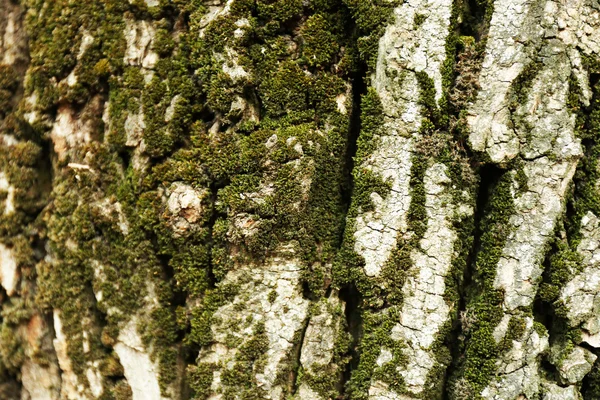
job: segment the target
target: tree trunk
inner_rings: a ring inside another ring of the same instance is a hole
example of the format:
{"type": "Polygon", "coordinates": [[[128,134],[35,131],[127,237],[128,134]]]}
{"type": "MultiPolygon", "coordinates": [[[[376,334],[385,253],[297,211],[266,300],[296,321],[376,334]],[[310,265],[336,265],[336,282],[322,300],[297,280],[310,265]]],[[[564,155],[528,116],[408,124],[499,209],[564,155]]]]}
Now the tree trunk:
{"type": "Polygon", "coordinates": [[[591,0],[0,0],[0,400],[185,400],[190,399],[555,400],[600,400],[600,2],[591,0]]]}

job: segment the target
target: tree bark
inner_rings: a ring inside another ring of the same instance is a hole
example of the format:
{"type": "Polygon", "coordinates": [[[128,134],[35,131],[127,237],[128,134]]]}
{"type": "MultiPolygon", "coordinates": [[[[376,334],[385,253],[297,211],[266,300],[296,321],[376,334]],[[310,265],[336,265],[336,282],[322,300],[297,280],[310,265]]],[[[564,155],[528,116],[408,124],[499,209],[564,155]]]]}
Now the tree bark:
{"type": "Polygon", "coordinates": [[[595,0],[35,0],[0,0],[0,400],[330,399],[426,400],[600,399],[600,4],[595,0]]]}

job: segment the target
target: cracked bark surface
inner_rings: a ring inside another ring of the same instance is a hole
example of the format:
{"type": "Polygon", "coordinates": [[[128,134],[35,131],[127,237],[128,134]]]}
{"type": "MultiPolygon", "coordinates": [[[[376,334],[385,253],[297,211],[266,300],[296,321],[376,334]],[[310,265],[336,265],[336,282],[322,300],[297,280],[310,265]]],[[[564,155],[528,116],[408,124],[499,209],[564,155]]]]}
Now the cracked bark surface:
{"type": "Polygon", "coordinates": [[[368,399],[376,400],[465,399],[599,399],[600,393],[600,5],[597,0],[307,0],[109,0],[79,3],[66,0],[0,0],[0,398],[9,400],[368,399]]]}

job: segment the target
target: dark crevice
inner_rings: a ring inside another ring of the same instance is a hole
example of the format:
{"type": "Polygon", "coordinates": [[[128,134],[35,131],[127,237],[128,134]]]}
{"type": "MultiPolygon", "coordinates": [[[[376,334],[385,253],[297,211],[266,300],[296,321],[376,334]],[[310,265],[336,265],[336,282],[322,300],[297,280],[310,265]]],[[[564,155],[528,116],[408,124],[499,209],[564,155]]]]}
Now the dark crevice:
{"type": "Polygon", "coordinates": [[[42,151],[36,167],[36,171],[38,175],[38,189],[41,193],[40,199],[45,207],[53,189],[54,173],[53,164],[57,161],[58,157],[54,151],[53,143],[49,140],[40,140],[37,144],[41,147],[42,151]]]}
{"type": "MultiPolygon", "coordinates": [[[[553,301],[543,298],[539,289],[533,303],[533,316],[535,321],[544,325],[548,332],[550,343],[555,341],[564,339],[564,335],[568,328],[568,322],[564,319],[556,315],[553,301]]],[[[552,285],[552,275],[554,272],[552,269],[552,256],[560,252],[555,240],[549,247],[542,264],[543,270],[541,287],[543,291],[544,285],[552,285]]],[[[557,227],[555,234],[559,236],[559,230],[557,227]]]]}
{"type": "Polygon", "coordinates": [[[540,323],[544,325],[550,334],[552,332],[554,323],[554,313],[552,309],[552,306],[543,301],[538,295],[534,300],[533,307],[533,316],[535,321],[540,323]]]}
{"type": "MultiPolygon", "coordinates": [[[[349,123],[349,127],[344,158],[342,188],[342,194],[341,198],[343,206],[342,228],[340,232],[341,236],[347,228],[346,224],[352,200],[354,189],[353,171],[355,166],[355,158],[358,148],[358,141],[362,128],[362,98],[367,93],[368,83],[367,85],[368,65],[364,62],[357,62],[356,68],[351,75],[352,95],[352,108],[349,123]]],[[[340,398],[345,398],[346,385],[349,381],[352,373],[358,366],[360,356],[358,350],[363,325],[361,309],[362,296],[355,284],[351,283],[341,288],[338,295],[341,301],[345,306],[345,312],[346,328],[352,338],[349,350],[350,361],[345,366],[344,370],[340,372],[339,388],[340,398]]],[[[355,40],[359,34],[356,22],[352,20],[348,32],[355,40]]],[[[331,286],[327,291],[327,297],[331,292],[331,286]]],[[[338,243],[343,243],[343,235],[338,243]]]]}
{"type": "Polygon", "coordinates": [[[310,285],[308,281],[303,281],[301,286],[302,292],[302,297],[305,299],[311,300],[315,300],[315,293],[311,290],[310,285]]]}
{"type": "Polygon", "coordinates": [[[290,374],[290,378],[289,383],[290,386],[288,392],[293,395],[297,393],[298,387],[298,372],[301,366],[300,359],[302,353],[302,349],[307,330],[310,322],[310,318],[306,318],[302,327],[300,337],[293,351],[293,360],[294,360],[290,374]]]}
{"type": "Polygon", "coordinates": [[[123,166],[123,169],[126,170],[129,168],[131,159],[131,155],[129,151],[126,148],[118,153],[118,156],[121,158],[123,166]]]}
{"type": "Polygon", "coordinates": [[[488,7],[491,7],[486,0],[468,0],[464,2],[462,20],[460,26],[460,30],[462,35],[474,37],[476,41],[479,41],[486,36],[489,28],[489,23],[487,22],[486,15],[488,15],[488,7]]]}
{"type": "Polygon", "coordinates": [[[354,159],[357,149],[358,138],[362,127],[361,114],[362,113],[361,106],[362,97],[367,91],[366,74],[367,76],[367,68],[366,64],[361,64],[353,74],[352,79],[352,107],[348,137],[344,162],[343,172],[345,177],[344,182],[344,186],[342,189],[342,200],[344,204],[345,215],[350,207],[354,183],[353,180],[354,159]]]}
{"type": "Polygon", "coordinates": [[[208,245],[209,261],[207,273],[209,283],[212,288],[216,287],[217,279],[214,273],[213,259],[212,255],[214,246],[215,244],[213,234],[215,224],[219,218],[225,218],[228,216],[219,212],[215,208],[218,198],[218,191],[230,185],[229,179],[221,181],[213,181],[210,186],[212,210],[210,218],[207,225],[209,241],[208,245]]]}
{"type": "Polygon", "coordinates": [[[463,273],[462,284],[458,286],[459,293],[458,318],[454,323],[452,330],[449,336],[450,340],[449,348],[451,353],[452,362],[446,373],[446,379],[443,399],[446,400],[450,399],[452,382],[463,360],[467,333],[463,324],[466,313],[469,300],[475,296],[477,292],[477,285],[475,279],[477,255],[481,248],[481,239],[484,232],[484,226],[483,219],[488,208],[490,197],[499,181],[506,171],[493,164],[487,164],[479,167],[478,171],[479,181],[477,189],[477,195],[474,213],[474,223],[473,242],[466,260],[466,267],[463,273]]]}
{"type": "Polygon", "coordinates": [[[345,315],[347,328],[352,338],[352,341],[349,353],[350,360],[342,374],[342,380],[340,390],[343,397],[345,393],[345,385],[350,380],[352,371],[358,367],[360,356],[358,350],[358,346],[362,333],[363,324],[361,308],[362,300],[362,296],[359,290],[353,283],[342,288],[339,294],[340,298],[345,304],[345,315]]]}
{"type": "MultiPolygon", "coordinates": [[[[368,70],[366,63],[359,63],[350,78],[351,82],[352,105],[342,171],[343,177],[341,191],[341,198],[343,209],[343,214],[341,220],[344,226],[346,222],[351,203],[354,186],[353,178],[354,160],[357,151],[358,141],[362,126],[361,116],[362,112],[361,104],[363,95],[367,93],[367,85],[366,78],[368,70]]],[[[359,357],[357,350],[362,323],[362,317],[359,309],[361,302],[361,295],[354,284],[341,288],[338,296],[345,305],[345,315],[347,327],[353,339],[350,351],[351,361],[340,375],[339,390],[342,394],[346,383],[350,378],[351,372],[358,365],[359,357]]],[[[297,365],[294,366],[292,383],[294,382],[292,393],[296,393],[297,387],[297,374],[304,336],[309,323],[309,318],[302,330],[302,336],[296,354],[297,365]]],[[[312,299],[314,296],[307,281],[302,286],[304,298],[312,299]]],[[[328,298],[334,289],[329,285],[326,290],[325,297],[328,298]]],[[[349,32],[356,33],[356,27],[353,20],[349,32]]],[[[343,236],[345,226],[339,232],[343,236]]],[[[342,244],[342,236],[337,242],[342,244]]]]}
{"type": "Polygon", "coordinates": [[[552,380],[556,382],[560,381],[559,380],[559,374],[558,370],[555,365],[551,363],[546,359],[542,359],[540,363],[540,366],[542,370],[546,372],[546,379],[552,380]]]}
{"type": "Polygon", "coordinates": [[[582,382],[581,388],[581,392],[584,400],[597,400],[600,396],[600,358],[598,358],[594,364],[591,372],[586,375],[582,382]]]}
{"type": "Polygon", "coordinates": [[[600,349],[595,347],[591,345],[586,342],[582,342],[578,344],[578,346],[585,349],[598,356],[600,355],[600,349]]]}
{"type": "Polygon", "coordinates": [[[4,376],[2,381],[0,383],[0,398],[4,400],[18,400],[26,397],[21,395],[22,387],[20,382],[15,375],[4,376]]]}
{"type": "Polygon", "coordinates": [[[487,164],[480,167],[478,172],[479,180],[474,219],[474,223],[475,229],[473,245],[472,249],[467,259],[467,269],[465,272],[465,288],[468,288],[472,282],[472,277],[475,267],[476,257],[481,245],[481,240],[484,227],[482,222],[492,193],[502,176],[506,172],[496,165],[492,164],[487,164]]]}

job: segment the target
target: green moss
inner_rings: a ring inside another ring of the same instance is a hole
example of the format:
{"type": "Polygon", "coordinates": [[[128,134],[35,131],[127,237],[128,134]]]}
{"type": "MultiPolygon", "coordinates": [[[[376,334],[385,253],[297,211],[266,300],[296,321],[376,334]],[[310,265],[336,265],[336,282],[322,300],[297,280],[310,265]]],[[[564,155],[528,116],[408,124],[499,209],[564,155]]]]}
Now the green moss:
{"type": "Polygon", "coordinates": [[[383,35],[386,25],[390,22],[393,17],[393,10],[399,2],[395,1],[368,0],[344,0],[344,2],[350,10],[357,27],[358,28],[357,49],[361,62],[366,63],[370,70],[375,70],[379,39],[383,35]]]}
{"type": "Polygon", "coordinates": [[[404,387],[404,381],[395,368],[406,363],[406,357],[403,352],[404,346],[403,342],[392,340],[391,335],[392,329],[399,321],[398,310],[389,308],[388,314],[373,312],[366,309],[363,313],[363,326],[364,334],[359,347],[360,357],[360,364],[353,370],[351,379],[346,386],[347,393],[354,399],[360,400],[368,398],[368,392],[372,380],[381,380],[390,384],[390,388],[398,392],[402,391],[404,387]],[[393,359],[379,368],[376,363],[382,348],[388,349],[392,354],[393,359]]]}
{"type": "Polygon", "coordinates": [[[542,300],[551,304],[558,300],[560,293],[560,289],[575,275],[582,270],[582,263],[581,256],[575,251],[571,249],[568,243],[556,237],[551,245],[551,255],[549,259],[549,264],[544,273],[544,281],[540,287],[539,295],[542,300]]]}
{"type": "Polygon", "coordinates": [[[306,59],[307,64],[311,66],[319,66],[329,64],[334,56],[339,53],[339,41],[331,28],[330,23],[325,17],[320,14],[314,14],[308,18],[301,32],[304,42],[302,50],[302,54],[306,59]]]}
{"type": "MultiPolygon", "coordinates": [[[[583,217],[589,210],[596,215],[600,215],[600,199],[596,187],[600,174],[598,163],[600,159],[600,130],[599,126],[600,120],[600,102],[596,96],[592,96],[590,104],[585,111],[578,94],[579,90],[574,78],[570,78],[569,105],[575,114],[576,122],[576,135],[581,138],[584,146],[584,156],[579,164],[573,180],[574,184],[572,197],[570,201],[573,210],[573,214],[566,223],[570,247],[575,250],[581,239],[580,226],[583,217]]],[[[584,58],[584,63],[590,73],[597,73],[600,69],[598,61],[592,58],[584,58]]],[[[594,94],[600,92],[600,84],[596,83],[591,89],[594,94]]]]}
{"type": "MultiPolygon", "coordinates": [[[[502,347],[497,344],[493,336],[493,332],[503,316],[501,306],[503,299],[503,293],[496,289],[494,285],[496,270],[506,238],[510,230],[509,218],[514,212],[513,199],[511,193],[511,187],[513,183],[513,177],[511,173],[504,173],[491,191],[488,204],[483,211],[483,217],[480,230],[482,234],[480,241],[480,248],[477,254],[475,264],[475,270],[473,278],[475,285],[467,295],[470,300],[467,306],[467,312],[471,314],[471,321],[468,326],[464,327],[467,338],[465,350],[465,361],[460,367],[460,375],[464,379],[461,390],[466,390],[470,393],[479,393],[490,381],[496,370],[496,359],[502,347]]],[[[514,324],[519,323],[516,319],[514,324]]]]}
{"type": "MultiPolygon", "coordinates": [[[[302,1],[233,1],[229,15],[223,15],[205,27],[201,38],[199,23],[207,8],[198,1],[176,1],[149,9],[140,0],[132,4],[112,0],[99,4],[55,2],[42,9],[42,2],[31,0],[28,24],[32,35],[32,71],[26,92],[38,94],[37,112],[54,112],[56,105],[108,98],[110,122],[103,133],[99,115],[92,115],[94,143],[74,149],[65,162],[85,160],[96,173],[57,169],[52,197],[53,208],[43,214],[55,263],[38,265],[39,283],[38,303],[43,309],[61,308],[71,356],[82,366],[93,357],[106,358],[122,324],[142,308],[147,282],[153,283],[158,307],[151,308],[138,328],[148,348],[153,347],[152,359],[160,364],[163,390],[175,380],[176,345],[182,336],[189,349],[213,344],[211,329],[218,307],[230,301],[236,290],[220,283],[238,259],[232,256],[232,246],[239,246],[239,258],[259,259],[282,242],[296,243],[306,270],[305,277],[314,296],[324,295],[332,277],[328,267],[340,242],[344,211],[342,188],[346,183],[343,174],[350,117],[337,111],[337,96],[348,93],[350,66],[356,59],[354,46],[343,38],[351,16],[339,0],[320,0],[304,6],[302,1]],[[162,197],[171,182],[177,181],[211,192],[206,219],[199,220],[197,231],[175,239],[168,225],[162,197]],[[126,44],[122,34],[126,18],[149,20],[158,29],[153,48],[161,57],[152,79],[147,84],[140,68],[122,65],[126,44]],[[150,160],[146,171],[136,171],[127,163],[134,146],[124,130],[127,118],[139,113],[144,115],[143,143],[150,160]],[[121,312],[105,316],[104,334],[95,334],[92,354],[81,353],[82,326],[76,324],[83,314],[107,313],[110,308],[121,312]],[[238,62],[249,74],[248,80],[234,81],[224,73],[215,53],[224,53],[226,47],[238,52],[238,62]],[[236,215],[250,214],[259,228],[253,237],[232,234],[236,215]],[[100,198],[119,203],[129,231],[126,235],[120,231],[118,212],[103,212],[97,205],[100,198]],[[239,195],[259,190],[266,183],[274,188],[261,204],[239,195]],[[94,35],[94,42],[78,61],[77,55],[84,31],[94,35]],[[250,118],[248,109],[236,112],[231,106],[238,96],[246,100],[258,118],[250,118]],[[189,311],[175,305],[174,299],[184,297],[201,305],[189,311]],[[190,21],[175,39],[171,23],[179,11],[179,21],[190,21]],[[56,84],[74,71],[79,83],[70,89],[56,84]],[[165,122],[165,111],[175,96],[180,96],[172,119],[165,122]],[[242,35],[234,35],[235,22],[245,17],[249,22],[242,35]],[[306,193],[297,177],[304,175],[313,177],[306,193]],[[91,289],[102,291],[104,299],[96,304],[91,289]],[[273,134],[279,138],[271,150],[264,145],[273,134]],[[105,279],[98,279],[93,273],[100,263],[105,279]],[[302,146],[302,155],[293,147],[302,146]],[[307,20],[297,18],[306,12],[307,20]]],[[[380,15],[358,13],[363,4],[351,4],[361,20],[362,56],[366,61],[374,47],[376,30],[381,30],[393,6],[374,2],[366,7],[380,15]]],[[[260,333],[244,351],[229,379],[253,386],[247,361],[258,357],[265,338],[260,333]]],[[[385,195],[390,186],[365,171],[356,183],[365,193],[355,205],[368,208],[370,189],[385,195]]],[[[12,172],[29,185],[37,178],[26,173],[40,152],[35,146],[17,148],[24,164],[12,172]]],[[[189,370],[196,396],[206,395],[211,368],[199,365],[189,370]]],[[[376,115],[377,101],[372,90],[365,100],[367,114],[376,115]]],[[[111,391],[113,398],[131,397],[129,388],[116,385],[111,391]]],[[[373,133],[382,116],[364,119],[373,133]]],[[[361,145],[363,157],[371,144],[367,133],[361,145]]]]}
{"type": "Polygon", "coordinates": [[[424,23],[427,18],[427,16],[423,14],[416,13],[414,17],[413,26],[413,30],[415,30],[419,29],[422,24],[424,23]]]}
{"type": "Polygon", "coordinates": [[[506,329],[506,334],[502,340],[498,345],[498,348],[501,353],[505,353],[511,349],[513,345],[513,341],[519,339],[525,334],[526,330],[526,321],[523,317],[512,316],[509,321],[507,331],[506,329]]]}
{"type": "Polygon", "coordinates": [[[19,78],[15,70],[11,66],[0,64],[0,117],[4,118],[11,111],[12,107],[13,97],[15,92],[19,86],[19,78]]]}
{"type": "Polygon", "coordinates": [[[309,80],[305,74],[295,62],[283,62],[272,77],[264,81],[260,87],[261,91],[261,96],[265,110],[271,115],[280,116],[288,112],[300,112],[306,110],[307,106],[307,91],[309,80]]]}
{"type": "Polygon", "coordinates": [[[542,69],[543,65],[542,61],[532,61],[523,68],[523,69],[515,79],[511,87],[511,92],[512,100],[511,98],[510,108],[514,111],[520,106],[524,105],[527,99],[528,94],[533,84],[536,77],[542,69]]]}
{"type": "Polygon", "coordinates": [[[213,372],[217,369],[217,365],[207,364],[201,364],[197,366],[193,365],[188,366],[187,373],[189,383],[191,388],[194,392],[194,398],[198,398],[200,399],[209,397],[211,393],[211,386],[213,379],[213,372]]]}

